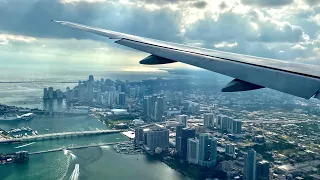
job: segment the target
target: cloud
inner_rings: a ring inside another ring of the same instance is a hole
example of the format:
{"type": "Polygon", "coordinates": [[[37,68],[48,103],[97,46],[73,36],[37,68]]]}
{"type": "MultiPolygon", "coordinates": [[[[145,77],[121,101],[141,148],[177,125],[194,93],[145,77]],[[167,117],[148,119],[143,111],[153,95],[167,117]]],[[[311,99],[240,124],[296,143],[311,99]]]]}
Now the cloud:
{"type": "Polygon", "coordinates": [[[77,1],[78,3],[74,4],[70,3],[64,4],[56,0],[43,0],[39,1],[35,0],[25,1],[19,0],[21,1],[10,1],[4,5],[0,5],[0,32],[7,32],[29,36],[39,37],[62,38],[91,39],[105,41],[105,38],[94,35],[84,32],[65,27],[59,25],[50,21],[51,19],[71,21],[112,30],[164,40],[172,40],[179,43],[180,24],[179,22],[180,14],[170,10],[156,10],[151,12],[144,8],[131,5],[121,5],[123,4],[106,1],[103,6],[99,3],[89,3],[86,1],[77,1]],[[9,22],[6,17],[11,17],[9,22]],[[18,8],[20,7],[25,7],[24,9],[18,8]]]}
{"type": "Polygon", "coordinates": [[[304,0],[304,2],[311,6],[320,4],[320,1],[318,0],[304,0]]]}
{"type": "Polygon", "coordinates": [[[245,4],[243,5],[248,5],[262,7],[279,7],[289,5],[293,3],[295,1],[293,0],[241,0],[241,3],[245,4]]]}
{"type": "MultiPolygon", "coordinates": [[[[111,43],[105,43],[108,39],[49,22],[53,19],[70,21],[111,30],[162,40],[193,45],[251,55],[294,61],[298,59],[307,59],[310,63],[313,57],[319,57],[320,53],[315,49],[319,48],[318,37],[320,33],[318,23],[320,8],[306,5],[307,0],[295,0],[294,2],[287,0],[278,1],[272,0],[255,1],[251,0],[212,1],[206,0],[141,0],[133,1],[125,0],[16,0],[0,1],[0,34],[24,37],[32,37],[36,39],[30,43],[23,41],[16,41],[12,38],[0,38],[1,55],[6,51],[11,52],[10,58],[14,58],[15,52],[21,51],[30,55],[30,60],[33,52],[39,59],[38,54],[44,50],[51,54],[50,58],[54,58],[55,52],[60,59],[72,51],[73,58],[108,59],[110,55],[115,59],[119,58],[113,54],[128,53],[125,48],[115,51],[113,46],[122,47],[111,43]],[[92,52],[100,57],[84,55],[92,52]],[[61,46],[56,48],[55,44],[61,46]]],[[[146,54],[135,56],[132,52],[128,57],[130,65],[138,62],[146,54]]],[[[307,2],[311,5],[316,2],[307,2]]]]}
{"type": "Polygon", "coordinates": [[[207,6],[207,2],[203,1],[199,1],[194,3],[193,2],[193,6],[199,9],[202,9],[206,7],[207,6]]]}

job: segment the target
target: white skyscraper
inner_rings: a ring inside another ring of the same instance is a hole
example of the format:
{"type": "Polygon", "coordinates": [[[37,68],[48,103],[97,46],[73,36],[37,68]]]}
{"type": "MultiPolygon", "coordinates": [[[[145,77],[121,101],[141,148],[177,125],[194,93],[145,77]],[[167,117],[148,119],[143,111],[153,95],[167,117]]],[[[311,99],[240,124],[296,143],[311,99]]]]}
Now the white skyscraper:
{"type": "Polygon", "coordinates": [[[179,122],[185,126],[186,128],[187,124],[187,120],[188,116],[186,115],[179,115],[178,118],[178,122],[179,122]]]}
{"type": "Polygon", "coordinates": [[[209,128],[209,127],[213,127],[214,121],[214,117],[213,113],[207,113],[205,114],[204,115],[204,127],[209,128]]]}
{"type": "Polygon", "coordinates": [[[189,138],[187,141],[187,161],[194,164],[198,164],[199,158],[199,140],[194,138],[189,138]]]}

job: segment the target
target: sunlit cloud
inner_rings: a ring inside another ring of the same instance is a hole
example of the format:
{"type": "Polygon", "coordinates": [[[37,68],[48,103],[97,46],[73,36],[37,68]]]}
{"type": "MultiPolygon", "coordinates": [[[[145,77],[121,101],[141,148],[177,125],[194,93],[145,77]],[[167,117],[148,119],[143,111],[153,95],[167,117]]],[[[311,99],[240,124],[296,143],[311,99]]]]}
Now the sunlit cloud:
{"type": "Polygon", "coordinates": [[[17,41],[21,42],[30,43],[36,41],[36,38],[32,37],[24,36],[20,35],[4,34],[0,34],[0,44],[9,44],[10,41],[17,41]]]}
{"type": "Polygon", "coordinates": [[[238,43],[237,42],[231,43],[225,42],[223,42],[221,43],[213,45],[217,48],[223,48],[227,47],[228,48],[232,48],[238,46],[238,43]]]}

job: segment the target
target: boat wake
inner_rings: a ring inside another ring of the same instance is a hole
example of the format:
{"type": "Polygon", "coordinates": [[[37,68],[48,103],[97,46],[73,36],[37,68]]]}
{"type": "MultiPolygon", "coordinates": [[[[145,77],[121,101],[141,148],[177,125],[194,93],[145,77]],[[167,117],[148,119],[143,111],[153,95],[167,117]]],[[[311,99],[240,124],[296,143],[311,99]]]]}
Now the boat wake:
{"type": "MultiPolygon", "coordinates": [[[[68,164],[66,168],[65,172],[61,178],[58,180],[62,180],[66,177],[68,170],[68,169],[70,165],[71,160],[74,160],[78,157],[69,150],[65,149],[63,151],[64,155],[68,156],[67,157],[67,164],[68,164]]],[[[79,170],[77,170],[78,172],[79,175],[79,170]]]]}
{"type": "Polygon", "coordinates": [[[79,174],[79,164],[76,164],[74,169],[69,179],[70,180],[78,180],[80,172],[79,174]]]}
{"type": "Polygon", "coordinates": [[[36,142],[33,142],[19,146],[13,148],[17,148],[16,149],[28,146],[34,144],[36,142]]]}

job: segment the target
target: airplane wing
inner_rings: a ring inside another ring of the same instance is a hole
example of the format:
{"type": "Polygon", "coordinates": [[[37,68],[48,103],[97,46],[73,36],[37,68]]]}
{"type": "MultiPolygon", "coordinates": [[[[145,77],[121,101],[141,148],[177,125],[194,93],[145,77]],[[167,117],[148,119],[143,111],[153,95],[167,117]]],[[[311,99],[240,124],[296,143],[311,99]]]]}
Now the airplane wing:
{"type": "Polygon", "coordinates": [[[162,64],[178,62],[184,63],[205,69],[235,78],[221,90],[224,92],[231,92],[252,90],[266,87],[286,93],[307,99],[314,97],[320,99],[320,66],[289,62],[265,58],[232,53],[183,45],[174,43],[151,39],[113,31],[88,26],[64,21],[57,21],[51,20],[60,24],[92,33],[103,36],[116,40],[115,43],[151,54],[147,57],[139,62],[142,64],[162,64]]]}

